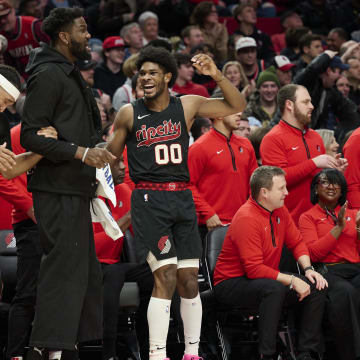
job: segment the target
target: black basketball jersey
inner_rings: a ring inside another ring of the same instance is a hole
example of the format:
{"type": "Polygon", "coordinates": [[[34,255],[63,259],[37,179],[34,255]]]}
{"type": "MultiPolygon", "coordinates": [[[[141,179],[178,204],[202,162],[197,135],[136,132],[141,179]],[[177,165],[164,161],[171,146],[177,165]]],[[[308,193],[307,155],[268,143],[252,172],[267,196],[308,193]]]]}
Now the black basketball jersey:
{"type": "Polygon", "coordinates": [[[189,138],[182,104],[180,99],[175,97],[170,97],[170,101],[168,107],[164,110],[160,112],[155,112],[147,109],[142,98],[133,102],[134,116],[133,127],[126,140],[128,159],[130,177],[136,184],[140,181],[165,182],[189,182],[189,175],[187,162],[189,142],[189,138]]]}

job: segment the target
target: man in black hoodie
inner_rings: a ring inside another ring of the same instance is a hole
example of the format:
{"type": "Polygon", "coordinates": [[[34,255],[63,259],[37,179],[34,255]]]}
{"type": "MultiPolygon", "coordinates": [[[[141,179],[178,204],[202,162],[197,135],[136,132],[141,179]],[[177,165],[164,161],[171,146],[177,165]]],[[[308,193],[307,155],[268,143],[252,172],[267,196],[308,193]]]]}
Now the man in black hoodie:
{"type": "Polygon", "coordinates": [[[44,359],[49,350],[49,359],[60,359],[62,350],[75,350],[77,342],[102,338],[101,271],[95,254],[90,212],[90,199],[94,196],[96,184],[95,175],[95,168],[102,168],[104,164],[116,159],[107,150],[94,147],[101,139],[101,121],[97,106],[91,91],[74,65],[75,60],[90,60],[90,50],[88,43],[90,36],[81,10],[77,8],[58,8],[53,10],[43,23],[43,30],[51,39],[51,46],[45,45],[32,51],[27,69],[30,74],[24,110],[21,137],[21,146],[45,157],[37,165],[29,182],[29,189],[33,194],[34,206],[40,238],[44,253],[40,269],[35,318],[30,341],[31,349],[28,354],[29,359],[44,359]],[[51,125],[58,131],[58,139],[45,138],[37,134],[38,129],[51,125]]]}

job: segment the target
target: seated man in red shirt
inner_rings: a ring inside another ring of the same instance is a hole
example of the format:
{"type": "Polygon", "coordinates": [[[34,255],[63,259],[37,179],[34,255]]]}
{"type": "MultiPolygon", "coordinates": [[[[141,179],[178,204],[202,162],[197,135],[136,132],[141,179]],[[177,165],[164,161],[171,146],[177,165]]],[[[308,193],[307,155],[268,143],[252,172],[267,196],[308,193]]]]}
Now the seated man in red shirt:
{"type": "Polygon", "coordinates": [[[298,359],[306,360],[317,359],[312,355],[321,352],[321,326],[326,292],[321,290],[328,286],[326,281],[311,265],[308,250],[288,211],[284,205],[284,200],[288,193],[286,187],[285,174],[283,170],[277,167],[263,166],[254,171],[250,180],[251,196],[235,215],[227,233],[214,273],[215,295],[218,301],[226,305],[250,308],[259,312],[259,351],[262,359],[277,359],[276,352],[276,334],[283,306],[287,306],[302,303],[302,314],[298,336],[298,359]],[[279,265],[282,249],[285,243],[306,273],[305,276],[279,272],[279,265]]]}
{"type": "MultiPolygon", "coordinates": [[[[137,326],[138,334],[141,329],[141,339],[145,336],[142,331],[147,331],[146,314],[147,305],[150,298],[153,285],[153,276],[147,263],[139,265],[135,263],[121,263],[120,259],[123,247],[123,236],[115,241],[105,233],[104,229],[100,223],[93,223],[94,235],[96,254],[101,265],[103,273],[104,328],[103,343],[103,359],[116,359],[116,343],[118,319],[119,297],[125,281],[138,282],[140,290],[141,301],[139,314],[140,317],[137,326]]],[[[131,223],[130,204],[131,190],[127,184],[123,183],[125,174],[125,166],[123,160],[123,156],[119,161],[115,161],[111,168],[115,187],[116,199],[116,208],[108,199],[103,199],[111,211],[113,218],[118,224],[123,233],[128,229],[131,223]]]]}

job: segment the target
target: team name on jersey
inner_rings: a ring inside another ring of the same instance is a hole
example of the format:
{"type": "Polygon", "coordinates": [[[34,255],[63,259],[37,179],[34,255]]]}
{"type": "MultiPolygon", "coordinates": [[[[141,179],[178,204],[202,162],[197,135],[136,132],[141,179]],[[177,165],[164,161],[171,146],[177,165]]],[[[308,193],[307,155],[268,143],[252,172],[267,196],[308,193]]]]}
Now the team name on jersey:
{"type": "Polygon", "coordinates": [[[9,49],[9,52],[12,57],[17,58],[24,56],[26,56],[30,54],[30,52],[33,48],[34,47],[30,44],[31,45],[27,45],[19,47],[13,49],[9,49]]]}
{"type": "Polygon", "coordinates": [[[176,123],[172,123],[171,119],[167,121],[163,121],[163,125],[160,125],[156,127],[147,127],[144,123],[141,127],[141,130],[136,131],[136,137],[138,142],[137,147],[148,146],[148,147],[153,144],[161,142],[168,141],[178,138],[181,134],[181,122],[176,123]]]}

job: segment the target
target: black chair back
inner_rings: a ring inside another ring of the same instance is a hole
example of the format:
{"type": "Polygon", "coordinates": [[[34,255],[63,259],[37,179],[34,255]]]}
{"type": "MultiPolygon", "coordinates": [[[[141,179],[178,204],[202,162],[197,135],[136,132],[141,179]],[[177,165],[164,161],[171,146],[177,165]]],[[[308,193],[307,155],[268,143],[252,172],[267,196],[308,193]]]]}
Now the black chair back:
{"type": "Polygon", "coordinates": [[[130,230],[128,228],[125,232],[124,237],[123,250],[122,257],[122,261],[132,263],[138,263],[137,252],[136,247],[135,240],[130,230]]]}
{"type": "Polygon", "coordinates": [[[212,289],[213,278],[213,274],[218,257],[221,251],[224,240],[229,227],[229,225],[225,226],[219,227],[211,231],[206,235],[205,242],[205,257],[204,261],[206,270],[206,274],[207,280],[211,289],[212,289]]]}

